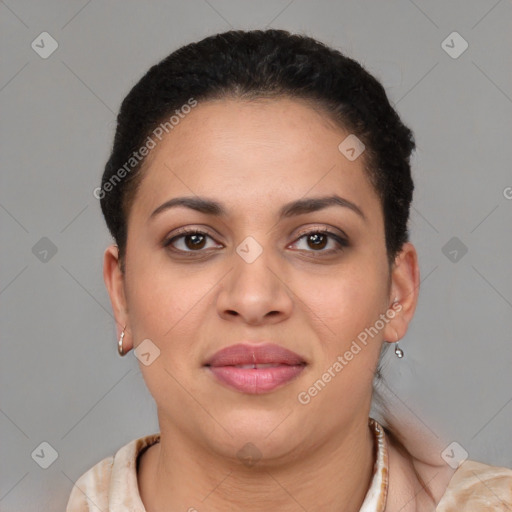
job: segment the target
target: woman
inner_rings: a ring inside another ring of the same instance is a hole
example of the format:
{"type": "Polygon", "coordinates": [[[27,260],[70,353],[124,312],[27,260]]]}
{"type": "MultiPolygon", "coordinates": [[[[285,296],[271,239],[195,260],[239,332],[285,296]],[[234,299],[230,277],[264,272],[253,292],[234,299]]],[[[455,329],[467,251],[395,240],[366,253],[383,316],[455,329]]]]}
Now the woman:
{"type": "Polygon", "coordinates": [[[437,452],[427,461],[413,457],[400,441],[408,436],[369,417],[382,349],[395,342],[397,356],[403,355],[397,343],[405,334],[416,307],[419,285],[417,253],[408,239],[407,223],[413,190],[409,159],[415,146],[413,136],[390,105],[382,86],[354,61],[312,39],[278,30],[226,32],[180,48],[147,72],[126,97],[120,110],[112,153],[96,194],[115,242],[104,253],[104,275],[119,331],[119,354],[135,351],[146,383],[157,404],[160,433],[135,440],[89,470],[77,481],[69,500],[67,512],[91,510],[134,511],[180,510],[319,511],[507,510],[512,504],[512,471],[467,460],[454,471],[437,452]]]}

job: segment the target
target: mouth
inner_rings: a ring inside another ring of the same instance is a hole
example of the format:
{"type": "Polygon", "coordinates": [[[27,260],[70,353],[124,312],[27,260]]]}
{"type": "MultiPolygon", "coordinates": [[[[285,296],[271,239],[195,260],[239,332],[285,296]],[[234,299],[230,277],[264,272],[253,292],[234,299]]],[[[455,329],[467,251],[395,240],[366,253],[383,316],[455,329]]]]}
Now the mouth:
{"type": "Polygon", "coordinates": [[[298,377],[307,365],[305,359],[293,352],[275,344],[251,345],[242,343],[225,348],[212,356],[204,365],[218,381],[227,386],[240,392],[251,394],[258,394],[267,393],[283,386],[298,377]]]}

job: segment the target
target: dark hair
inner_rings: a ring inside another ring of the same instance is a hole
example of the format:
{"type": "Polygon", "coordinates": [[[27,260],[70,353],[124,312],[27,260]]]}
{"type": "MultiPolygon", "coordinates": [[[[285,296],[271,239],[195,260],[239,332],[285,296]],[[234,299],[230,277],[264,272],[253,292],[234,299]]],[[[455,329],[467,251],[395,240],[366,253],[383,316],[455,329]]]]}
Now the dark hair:
{"type": "MultiPolygon", "coordinates": [[[[359,138],[365,145],[363,161],[367,175],[380,199],[383,211],[388,264],[392,263],[409,236],[407,226],[414,187],[411,175],[410,156],[415,147],[413,133],[402,122],[388,100],[383,86],[356,61],[312,38],[278,29],[245,31],[239,30],[217,34],[179,48],[160,62],[152,66],[131,90],[122,103],[117,119],[117,126],[111,155],[105,167],[100,196],[102,209],[107,225],[119,248],[120,265],[123,271],[127,237],[128,215],[138,187],[144,174],[144,158],[139,157],[139,150],[144,147],[160,125],[193,101],[233,98],[250,101],[260,98],[293,98],[305,100],[314,108],[326,113],[326,118],[359,138]]],[[[401,451],[406,450],[390,427],[384,427],[391,440],[401,451]]],[[[375,378],[382,379],[380,366],[375,378]]]]}
{"type": "Polygon", "coordinates": [[[357,62],[311,38],[282,30],[250,31],[238,30],[217,34],[179,48],[150,69],[131,90],[122,103],[117,119],[117,126],[112,151],[103,173],[101,206],[107,225],[119,248],[120,260],[124,260],[127,237],[127,217],[137,188],[141,181],[144,158],[132,166],[124,180],[115,175],[140,149],[156,127],[189,102],[190,98],[199,101],[232,97],[249,100],[261,97],[288,97],[301,98],[329,112],[328,117],[355,135],[365,144],[364,161],[369,178],[381,200],[384,218],[387,253],[391,264],[408,237],[407,224],[414,186],[411,177],[409,158],[415,144],[411,130],[404,125],[390,104],[382,85],[357,62]]]}

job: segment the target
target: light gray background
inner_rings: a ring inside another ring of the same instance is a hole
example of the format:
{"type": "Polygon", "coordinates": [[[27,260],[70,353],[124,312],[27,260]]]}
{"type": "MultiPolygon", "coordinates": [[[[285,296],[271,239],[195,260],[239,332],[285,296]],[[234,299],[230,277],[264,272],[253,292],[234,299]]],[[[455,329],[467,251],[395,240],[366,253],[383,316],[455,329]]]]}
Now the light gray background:
{"type": "Polygon", "coordinates": [[[98,184],[112,142],[114,117],[123,97],[148,68],[181,45],[230,28],[282,28],[309,34],[355,57],[382,80],[401,117],[414,130],[418,147],[413,163],[416,188],[410,228],[420,256],[422,283],[417,313],[402,344],[407,356],[402,360],[390,357],[386,366],[388,384],[402,403],[436,434],[458,442],[476,460],[512,468],[512,376],[511,311],[512,305],[511,238],[512,188],[512,72],[509,53],[512,46],[512,6],[510,0],[462,1],[251,1],[245,0],[135,1],[30,1],[1,0],[1,168],[0,215],[3,254],[0,275],[1,330],[2,334],[0,423],[0,510],[7,511],[63,510],[74,481],[88,468],[130,440],[158,430],[154,403],[146,390],[134,356],[117,356],[114,322],[102,277],[102,251],[111,242],[92,191],[98,184]],[[470,44],[457,60],[447,55],[440,43],[455,30],[470,44]],[[58,459],[45,471],[30,455],[45,440],[58,452],[58,459]],[[60,46],[48,59],[42,59],[30,45],[45,30],[60,46]],[[455,236],[469,251],[453,263],[441,250],[455,236]],[[56,254],[36,257],[32,247],[45,236],[58,248],[56,254]]]}

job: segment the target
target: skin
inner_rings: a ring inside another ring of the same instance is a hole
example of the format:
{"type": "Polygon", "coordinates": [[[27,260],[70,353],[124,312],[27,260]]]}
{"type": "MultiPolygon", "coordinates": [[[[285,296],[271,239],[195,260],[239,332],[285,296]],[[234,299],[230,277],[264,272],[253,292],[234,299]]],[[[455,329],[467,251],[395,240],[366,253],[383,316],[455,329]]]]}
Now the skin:
{"type": "MultiPolygon", "coordinates": [[[[160,356],[147,366],[139,365],[157,407],[162,440],[142,454],[138,477],[141,496],[147,511],[186,510],[307,511],[332,510],[332,503],[342,503],[345,512],[358,511],[367,491],[374,463],[373,440],[368,424],[373,378],[383,343],[403,338],[418,301],[419,275],[415,246],[406,242],[390,270],[386,255],[383,214],[379,199],[363,170],[363,156],[350,162],[337,148],[348,133],[302,101],[283,98],[251,102],[228,99],[200,103],[152,150],[145,164],[145,174],[129,214],[125,275],[120,271],[117,246],[108,246],[104,256],[104,276],[119,329],[126,325],[125,352],[149,338],[160,350],[160,356]],[[309,362],[298,378],[264,395],[248,395],[224,386],[202,364],[219,349],[243,341],[258,343],[270,341],[295,351],[309,362]],[[350,346],[356,336],[388,310],[396,297],[403,308],[306,406],[296,400],[299,393],[308,389],[350,346]],[[279,220],[276,212],[286,203],[306,197],[330,196],[334,193],[358,205],[366,218],[345,207],[336,206],[279,220]],[[184,207],[171,208],[149,219],[156,207],[177,196],[201,196],[218,201],[227,209],[227,216],[219,218],[184,207]],[[330,255],[326,252],[339,246],[334,239],[327,238],[319,250],[304,234],[317,229],[347,236],[349,245],[330,255]],[[180,227],[198,228],[208,235],[197,250],[189,238],[175,239],[174,246],[163,247],[180,227]],[[235,250],[248,235],[256,239],[264,252],[249,264],[235,250]],[[241,463],[236,453],[249,441],[261,452],[261,459],[251,468],[241,463]]],[[[390,486],[387,510],[416,510],[423,497],[406,461],[390,447],[390,486]]]]}

